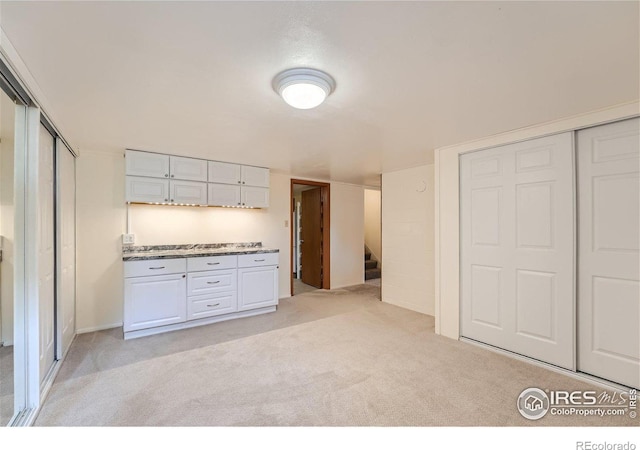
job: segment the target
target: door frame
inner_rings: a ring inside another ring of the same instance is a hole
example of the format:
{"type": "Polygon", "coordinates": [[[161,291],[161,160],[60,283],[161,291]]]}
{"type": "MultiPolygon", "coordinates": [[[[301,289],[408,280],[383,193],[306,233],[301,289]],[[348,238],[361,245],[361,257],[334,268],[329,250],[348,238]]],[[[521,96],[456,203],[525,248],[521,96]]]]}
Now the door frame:
{"type": "Polygon", "coordinates": [[[290,280],[290,290],[291,296],[294,296],[293,262],[294,258],[294,229],[293,225],[294,221],[294,185],[303,185],[320,187],[323,206],[323,242],[322,271],[323,275],[322,282],[322,289],[330,289],[330,190],[330,183],[306,180],[292,178],[290,184],[290,268],[289,272],[290,280]]]}

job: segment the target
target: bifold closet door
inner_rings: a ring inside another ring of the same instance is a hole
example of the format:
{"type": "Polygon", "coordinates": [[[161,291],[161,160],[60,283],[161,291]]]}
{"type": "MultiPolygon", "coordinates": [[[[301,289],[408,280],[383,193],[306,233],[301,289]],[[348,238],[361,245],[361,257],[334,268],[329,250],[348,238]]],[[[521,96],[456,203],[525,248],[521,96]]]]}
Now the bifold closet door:
{"type": "Polygon", "coordinates": [[[632,387],[640,388],[640,278],[639,274],[640,194],[640,118],[615,123],[582,130],[577,133],[579,238],[578,265],[578,370],[632,387]]]}
{"type": "Polygon", "coordinates": [[[460,160],[461,306],[461,332],[462,336],[569,369],[575,369],[574,221],[573,133],[565,133],[462,155],[460,160]]]}

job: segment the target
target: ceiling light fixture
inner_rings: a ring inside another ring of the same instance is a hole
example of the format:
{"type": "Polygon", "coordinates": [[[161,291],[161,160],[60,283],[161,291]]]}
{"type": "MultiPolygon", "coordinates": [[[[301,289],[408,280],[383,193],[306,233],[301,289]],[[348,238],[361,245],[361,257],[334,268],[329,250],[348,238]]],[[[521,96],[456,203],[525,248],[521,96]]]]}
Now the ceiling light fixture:
{"type": "Polygon", "coordinates": [[[295,68],[286,70],[276,75],[273,81],[273,88],[284,100],[288,104],[293,107],[299,109],[310,109],[319,106],[335,89],[335,80],[328,74],[319,70],[307,68],[295,68]]]}

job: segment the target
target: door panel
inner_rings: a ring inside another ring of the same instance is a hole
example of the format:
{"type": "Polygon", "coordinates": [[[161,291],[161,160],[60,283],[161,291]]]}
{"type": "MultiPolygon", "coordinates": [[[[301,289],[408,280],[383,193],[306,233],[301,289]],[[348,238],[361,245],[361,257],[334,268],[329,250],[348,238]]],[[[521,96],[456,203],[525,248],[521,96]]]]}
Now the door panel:
{"type": "Polygon", "coordinates": [[[125,150],[126,171],[126,175],[145,177],[150,177],[169,178],[169,171],[170,167],[169,160],[169,155],[160,154],[133,150],[125,150]]]}
{"type": "Polygon", "coordinates": [[[633,387],[640,388],[640,267],[639,261],[640,199],[640,119],[633,119],[578,131],[577,136],[579,217],[578,298],[578,370],[633,387]]]}
{"type": "Polygon", "coordinates": [[[463,155],[460,159],[461,183],[461,330],[463,336],[567,368],[574,369],[574,254],[572,133],[566,133],[463,155]]]}
{"type": "Polygon", "coordinates": [[[57,354],[60,359],[67,352],[75,333],[76,262],[75,225],[75,156],[58,140],[57,146],[58,192],[58,267],[58,310],[59,318],[58,323],[59,329],[57,354]]]}
{"type": "Polygon", "coordinates": [[[320,187],[308,190],[302,192],[302,203],[301,208],[302,212],[301,225],[301,263],[302,281],[306,284],[313,286],[317,288],[322,288],[322,252],[323,244],[322,225],[323,221],[322,214],[322,200],[321,189],[320,187]]]}
{"type": "Polygon", "coordinates": [[[55,300],[54,284],[55,270],[54,210],[54,137],[41,125],[39,140],[38,183],[38,278],[40,349],[40,381],[44,379],[55,361],[55,334],[54,330],[55,320],[54,314],[55,300]]]}

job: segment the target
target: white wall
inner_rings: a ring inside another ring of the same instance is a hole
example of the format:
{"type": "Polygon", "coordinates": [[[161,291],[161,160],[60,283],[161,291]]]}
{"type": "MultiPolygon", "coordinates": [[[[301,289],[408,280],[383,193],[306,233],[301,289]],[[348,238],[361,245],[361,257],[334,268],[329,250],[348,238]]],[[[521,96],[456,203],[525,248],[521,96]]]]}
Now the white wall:
{"type": "Polygon", "coordinates": [[[434,216],[433,193],[434,184],[433,165],[425,165],[414,168],[382,174],[382,253],[384,269],[382,280],[382,301],[430,315],[435,313],[434,296],[434,249],[433,230],[434,216]]]}
{"type": "Polygon", "coordinates": [[[435,150],[435,238],[436,250],[435,257],[436,297],[436,333],[455,339],[459,338],[459,174],[459,154],[504,144],[596,125],[607,122],[640,115],[640,103],[634,102],[556,121],[525,128],[471,142],[435,150]]]}
{"type": "Polygon", "coordinates": [[[14,310],[13,306],[14,298],[13,290],[14,264],[14,127],[15,105],[4,92],[0,92],[0,228],[0,236],[3,236],[3,260],[0,266],[0,298],[1,302],[0,309],[1,324],[0,329],[0,340],[6,345],[11,345],[13,341],[13,318],[14,310]]]}
{"type": "Polygon", "coordinates": [[[381,191],[372,189],[364,189],[364,227],[365,244],[371,252],[374,259],[379,262],[379,267],[382,267],[381,250],[381,191]]]}
{"type": "Polygon", "coordinates": [[[79,333],[97,329],[114,327],[122,324],[123,292],[123,272],[121,234],[125,231],[126,218],[124,196],[124,159],[122,153],[108,152],[92,152],[86,151],[76,161],[77,229],[77,287],[76,326],[79,333]]]}
{"type": "Polygon", "coordinates": [[[331,208],[331,234],[330,238],[331,256],[331,289],[364,283],[364,253],[363,249],[364,237],[364,190],[362,186],[358,186],[339,183],[331,183],[331,194],[330,198],[331,208]]]}
{"type": "MultiPolygon", "coordinates": [[[[123,270],[121,236],[126,230],[126,205],[124,199],[124,159],[121,152],[93,151],[85,150],[77,161],[78,243],[78,291],[77,324],[79,332],[118,326],[122,324],[123,296],[123,270]]],[[[279,294],[281,298],[290,296],[290,235],[289,212],[291,175],[271,173],[270,208],[260,210],[146,205],[129,205],[130,231],[136,235],[136,245],[261,241],[266,246],[280,249],[279,294]]],[[[332,219],[331,238],[332,288],[363,283],[363,187],[331,183],[331,215],[332,219]]]]}

